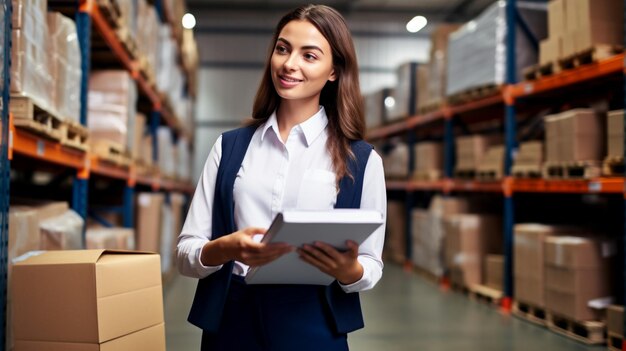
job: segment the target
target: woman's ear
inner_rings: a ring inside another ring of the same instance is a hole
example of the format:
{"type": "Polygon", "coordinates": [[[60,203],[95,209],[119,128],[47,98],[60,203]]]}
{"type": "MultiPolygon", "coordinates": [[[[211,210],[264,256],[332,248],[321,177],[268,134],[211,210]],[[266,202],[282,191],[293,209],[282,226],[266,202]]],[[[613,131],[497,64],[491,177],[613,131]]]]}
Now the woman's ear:
{"type": "Polygon", "coordinates": [[[335,71],[333,68],[329,76],[328,81],[334,82],[336,80],[336,76],[335,71]]]}

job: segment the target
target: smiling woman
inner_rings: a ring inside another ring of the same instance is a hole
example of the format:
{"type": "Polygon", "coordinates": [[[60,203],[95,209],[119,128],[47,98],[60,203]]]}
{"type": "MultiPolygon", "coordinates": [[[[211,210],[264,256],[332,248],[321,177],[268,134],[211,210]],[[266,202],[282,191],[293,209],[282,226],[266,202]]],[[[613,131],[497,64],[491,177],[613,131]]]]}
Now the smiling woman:
{"type": "Polygon", "coordinates": [[[330,210],[334,208],[358,208],[375,210],[386,216],[386,192],[381,158],[363,139],[365,127],[354,46],[343,16],[328,6],[308,5],[296,9],[281,18],[272,40],[264,72],[253,106],[253,121],[246,127],[225,133],[218,139],[209,155],[178,242],[178,265],[182,274],[200,278],[189,321],[203,329],[202,350],[319,350],[336,351],[348,349],[347,334],[364,326],[358,292],[370,289],[381,279],[383,266],[381,257],[385,229],[383,225],[360,245],[350,241],[346,243],[347,250],[339,251],[322,241],[296,248],[281,243],[263,244],[260,239],[273,219],[285,209],[308,210],[330,210]],[[336,279],[330,286],[298,285],[246,285],[244,278],[252,266],[262,266],[294,251],[305,262],[336,279]]]}

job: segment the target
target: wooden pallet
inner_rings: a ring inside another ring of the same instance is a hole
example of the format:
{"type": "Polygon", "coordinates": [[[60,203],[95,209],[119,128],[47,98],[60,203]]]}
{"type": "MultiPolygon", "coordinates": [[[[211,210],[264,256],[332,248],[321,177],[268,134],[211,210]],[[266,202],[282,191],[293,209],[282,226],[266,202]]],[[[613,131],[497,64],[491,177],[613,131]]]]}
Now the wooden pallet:
{"type": "Polygon", "coordinates": [[[519,301],[514,301],[513,306],[513,315],[532,323],[538,325],[543,326],[547,326],[547,313],[545,309],[525,302],[519,301]]]}
{"type": "Polygon", "coordinates": [[[10,112],[13,114],[13,122],[15,127],[29,131],[51,140],[58,141],[62,141],[62,126],[63,122],[61,118],[45,109],[41,108],[33,99],[27,96],[16,94],[11,94],[10,112]]]}
{"type": "Polygon", "coordinates": [[[618,45],[596,45],[590,48],[568,56],[559,60],[559,64],[562,69],[571,69],[588,64],[594,63],[605,59],[620,53],[623,52],[623,47],[618,45]]]}
{"type": "Polygon", "coordinates": [[[546,163],[544,166],[543,173],[544,178],[549,179],[591,179],[601,176],[602,166],[600,161],[574,161],[572,162],[546,163]]]}
{"type": "Polygon", "coordinates": [[[470,297],[474,300],[498,307],[501,305],[501,301],[504,296],[503,292],[499,290],[483,285],[475,285],[470,288],[470,297]]]}
{"type": "Polygon", "coordinates": [[[469,180],[473,180],[475,179],[477,175],[477,171],[473,169],[459,169],[454,171],[454,177],[460,179],[469,180]]]}
{"type": "Polygon", "coordinates": [[[542,171],[542,167],[540,163],[535,165],[514,165],[512,168],[512,173],[513,177],[520,178],[531,178],[536,179],[541,178],[543,174],[542,171]]]}
{"type": "Polygon", "coordinates": [[[476,179],[479,181],[488,181],[486,182],[501,180],[503,177],[503,170],[501,169],[493,169],[483,168],[478,171],[476,175],[476,179]]]}
{"type": "Polygon", "coordinates": [[[429,170],[422,170],[414,171],[413,175],[413,179],[415,180],[424,181],[434,181],[439,180],[441,179],[443,175],[443,171],[441,170],[436,169],[433,169],[429,170]]]}
{"type": "Polygon", "coordinates": [[[625,173],[624,164],[624,158],[619,156],[609,156],[603,161],[602,170],[602,174],[605,176],[616,176],[623,177],[625,173]]]}
{"type": "Polygon", "coordinates": [[[96,0],[97,5],[100,11],[107,22],[113,29],[117,29],[120,25],[121,21],[121,11],[118,4],[116,0],[96,0]]]}
{"type": "Polygon", "coordinates": [[[523,75],[525,79],[530,81],[539,79],[545,77],[560,73],[561,71],[561,67],[558,62],[550,62],[542,65],[538,64],[528,67],[523,71],[523,75]]]}
{"type": "Polygon", "coordinates": [[[99,159],[119,166],[125,167],[129,167],[131,163],[131,159],[123,146],[114,142],[110,141],[100,140],[92,140],[90,144],[91,149],[92,153],[93,153],[99,157],[99,159]]]}
{"type": "Polygon", "coordinates": [[[61,126],[62,134],[61,144],[65,146],[87,152],[89,149],[89,132],[87,128],[79,123],[71,121],[64,121],[61,126]]]}
{"type": "Polygon", "coordinates": [[[138,50],[137,45],[135,39],[131,34],[129,29],[124,26],[120,26],[120,27],[116,29],[116,33],[123,47],[130,57],[134,59],[138,57],[138,50]]]}
{"type": "Polygon", "coordinates": [[[453,105],[459,104],[483,98],[494,95],[501,90],[501,86],[494,84],[488,84],[468,89],[459,93],[454,94],[446,99],[453,105]]]}
{"type": "Polygon", "coordinates": [[[624,340],[623,336],[609,331],[608,334],[607,342],[608,346],[608,349],[612,351],[622,351],[622,347],[624,340]]]}
{"type": "Polygon", "coordinates": [[[549,329],[555,332],[566,336],[577,341],[590,345],[603,344],[607,341],[606,334],[606,324],[598,321],[578,321],[565,317],[556,315],[549,312],[547,315],[547,325],[549,329]]]}
{"type": "Polygon", "coordinates": [[[471,290],[466,286],[464,286],[451,282],[450,286],[452,290],[456,292],[469,297],[471,293],[471,290]]]}

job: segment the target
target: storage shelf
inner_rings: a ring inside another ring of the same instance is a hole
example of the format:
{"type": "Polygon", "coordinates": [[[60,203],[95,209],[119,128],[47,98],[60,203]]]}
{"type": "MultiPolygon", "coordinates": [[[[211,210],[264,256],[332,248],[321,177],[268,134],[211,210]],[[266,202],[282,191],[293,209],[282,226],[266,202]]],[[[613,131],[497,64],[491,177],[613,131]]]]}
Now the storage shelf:
{"type": "Polygon", "coordinates": [[[101,159],[95,155],[90,156],[91,164],[91,172],[95,174],[103,176],[120,180],[128,180],[130,177],[130,171],[128,167],[123,167],[111,164],[101,159]]]}
{"type": "Polygon", "coordinates": [[[503,181],[479,181],[469,180],[453,179],[452,182],[451,191],[462,192],[480,192],[499,193],[503,193],[503,181]]]}
{"type": "Polygon", "coordinates": [[[581,67],[563,71],[557,74],[534,81],[528,81],[519,83],[512,86],[511,93],[515,98],[528,97],[539,94],[564,88],[610,75],[618,75],[624,71],[624,54],[622,53],[598,62],[580,66],[581,67]]]}
{"type": "Polygon", "coordinates": [[[624,178],[600,178],[591,180],[557,180],[535,179],[515,179],[513,183],[513,191],[520,193],[574,193],[578,194],[595,193],[613,193],[618,194],[624,192],[624,178]]]}
{"type": "Polygon", "coordinates": [[[12,129],[12,146],[9,144],[9,155],[15,153],[35,159],[46,161],[55,164],[79,170],[86,168],[88,164],[88,156],[85,152],[63,146],[57,142],[48,140],[20,129],[12,129]]]}

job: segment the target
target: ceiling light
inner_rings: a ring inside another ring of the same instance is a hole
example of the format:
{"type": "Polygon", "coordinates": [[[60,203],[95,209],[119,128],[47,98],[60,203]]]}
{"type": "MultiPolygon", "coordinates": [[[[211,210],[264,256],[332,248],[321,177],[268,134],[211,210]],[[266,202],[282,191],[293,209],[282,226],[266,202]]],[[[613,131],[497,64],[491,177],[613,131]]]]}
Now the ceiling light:
{"type": "Polygon", "coordinates": [[[393,97],[389,96],[385,98],[384,103],[387,109],[392,109],[395,105],[395,99],[393,97]]]}
{"type": "Polygon", "coordinates": [[[419,31],[424,28],[427,24],[427,19],[423,16],[416,16],[408,22],[406,26],[406,28],[409,32],[414,33],[418,32],[419,31]]]}
{"type": "Polygon", "coordinates": [[[196,20],[194,16],[190,13],[186,13],[183,17],[182,20],[182,24],[184,28],[188,29],[192,29],[194,28],[196,24],[196,20]]]}

